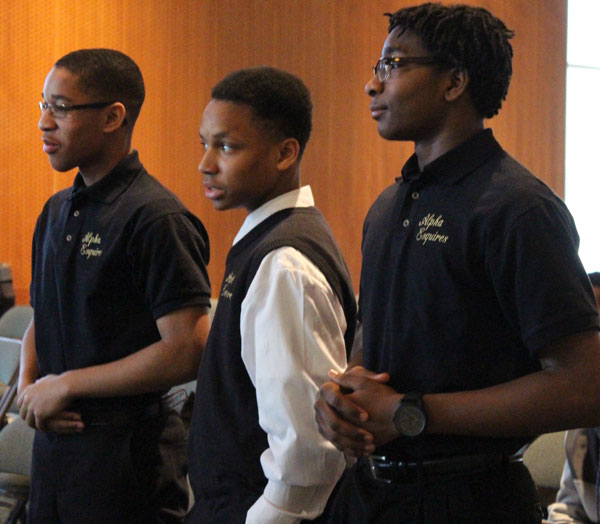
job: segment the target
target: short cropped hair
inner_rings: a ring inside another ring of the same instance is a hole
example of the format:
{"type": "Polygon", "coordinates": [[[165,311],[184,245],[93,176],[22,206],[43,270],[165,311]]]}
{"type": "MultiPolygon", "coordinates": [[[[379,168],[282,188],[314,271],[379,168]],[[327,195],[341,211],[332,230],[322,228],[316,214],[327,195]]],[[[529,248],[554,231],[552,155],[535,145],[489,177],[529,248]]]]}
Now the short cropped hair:
{"type": "Polygon", "coordinates": [[[252,109],[254,121],[264,129],[280,139],[289,138],[294,138],[299,141],[301,156],[310,137],[312,125],[312,104],[310,92],[304,83],[297,77],[287,72],[270,67],[258,67],[239,70],[231,73],[221,80],[213,89],[211,95],[213,99],[246,105],[252,109]]]}
{"type": "Polygon", "coordinates": [[[483,8],[464,5],[443,5],[439,3],[426,3],[422,5],[401,9],[392,14],[386,13],[389,18],[388,32],[400,27],[402,35],[406,30],[419,37],[425,49],[442,63],[452,68],[458,68],[467,72],[469,79],[468,91],[476,109],[482,117],[490,118],[497,114],[503,102],[506,98],[512,73],[512,64],[513,50],[508,40],[515,35],[502,21],[483,8]]]}
{"type": "Polygon", "coordinates": [[[140,69],[132,59],[120,51],[109,49],[98,48],[77,50],[62,57],[55,63],[55,67],[65,69],[78,76],[78,86],[84,92],[98,98],[97,102],[106,101],[122,102],[126,109],[126,122],[132,128],[136,120],[145,98],[145,90],[143,78],[140,69]]]}

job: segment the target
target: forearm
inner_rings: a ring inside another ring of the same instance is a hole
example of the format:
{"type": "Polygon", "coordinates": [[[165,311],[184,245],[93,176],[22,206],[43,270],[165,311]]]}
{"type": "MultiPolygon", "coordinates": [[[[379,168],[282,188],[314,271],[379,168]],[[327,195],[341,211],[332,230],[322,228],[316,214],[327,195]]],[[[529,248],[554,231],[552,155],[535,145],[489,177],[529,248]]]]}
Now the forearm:
{"type": "Polygon", "coordinates": [[[255,387],[261,428],[267,434],[269,447],[261,455],[261,465],[268,482],[264,492],[248,512],[246,523],[293,524],[304,518],[316,518],[323,510],[329,495],[345,466],[344,456],[319,434],[313,417],[312,406],[320,385],[327,380],[328,369],[344,370],[346,366],[344,335],[346,322],[341,304],[320,272],[299,255],[288,250],[266,257],[258,271],[242,305],[240,330],[242,335],[242,358],[255,387]]]}
{"type": "Polygon", "coordinates": [[[593,427],[600,424],[600,383],[597,379],[600,368],[600,354],[593,342],[599,336],[595,333],[577,335],[548,348],[549,355],[560,354],[560,359],[542,357],[543,369],[506,383],[479,390],[424,396],[429,416],[429,430],[433,433],[456,434],[479,436],[504,437],[533,435],[575,427],[593,427]]]}
{"type": "MultiPolygon", "coordinates": [[[[467,436],[504,438],[529,436],[574,427],[593,427],[600,424],[600,386],[597,377],[600,372],[600,344],[598,332],[587,332],[568,337],[543,349],[539,354],[542,370],[504,383],[477,390],[448,393],[425,394],[423,399],[429,422],[427,431],[432,434],[450,434],[467,436]]],[[[373,451],[373,445],[379,446],[399,437],[393,423],[393,415],[405,391],[399,392],[385,385],[385,380],[375,380],[371,372],[358,366],[340,375],[331,374],[333,382],[321,387],[321,396],[316,405],[318,422],[322,434],[345,451],[356,456],[363,456],[373,451]]]]}
{"type": "Polygon", "coordinates": [[[158,323],[162,338],[155,343],[119,360],[95,366],[68,371],[63,374],[70,398],[127,396],[165,390],[175,385],[195,379],[208,331],[208,317],[205,307],[200,312],[194,308],[190,310],[176,313],[180,318],[175,324],[167,329],[161,327],[161,318],[158,323]]]}
{"type": "Polygon", "coordinates": [[[176,384],[185,382],[195,378],[195,373],[191,370],[197,370],[198,362],[171,347],[162,340],[122,359],[105,364],[67,371],[62,375],[68,386],[69,396],[73,398],[125,396],[134,395],[157,391],[165,390],[176,384]]]}
{"type": "Polygon", "coordinates": [[[22,390],[37,379],[39,375],[35,343],[35,331],[34,322],[32,319],[24,334],[21,349],[19,374],[18,387],[18,394],[20,394],[22,390]]]}

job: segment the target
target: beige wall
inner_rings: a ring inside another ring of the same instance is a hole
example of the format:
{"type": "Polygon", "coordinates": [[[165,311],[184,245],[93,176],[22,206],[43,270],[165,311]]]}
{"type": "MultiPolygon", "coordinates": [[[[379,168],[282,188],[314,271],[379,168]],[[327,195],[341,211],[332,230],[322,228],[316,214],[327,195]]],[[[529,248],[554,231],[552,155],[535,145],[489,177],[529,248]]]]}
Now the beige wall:
{"type": "MultiPolygon", "coordinates": [[[[49,195],[71,184],[74,173],[54,173],[41,149],[37,106],[45,76],[55,60],[71,50],[86,47],[112,47],[123,51],[134,58],[145,75],[147,98],[134,134],[134,144],[147,168],[176,193],[204,222],[210,234],[212,256],[209,268],[214,294],[218,293],[226,252],[244,216],[241,211],[217,213],[203,196],[201,179],[196,170],[201,154],[197,132],[200,116],[213,84],[232,69],[257,65],[271,65],[289,70],[303,78],[313,93],[315,127],[303,161],[303,182],[312,184],[318,205],[329,220],[346,257],[358,288],[362,220],[372,200],[392,180],[411,151],[411,145],[387,143],[379,137],[369,114],[364,87],[385,37],[387,22],[382,13],[415,3],[404,0],[77,0],[32,1],[2,2],[3,31],[0,40],[2,63],[0,141],[2,164],[0,171],[0,261],[11,263],[18,302],[27,302],[30,267],[30,242],[36,218],[49,195]]],[[[484,0],[470,3],[488,7],[516,31],[513,81],[504,108],[490,124],[506,149],[562,195],[564,186],[564,127],[566,40],[566,0],[484,0]]]]}

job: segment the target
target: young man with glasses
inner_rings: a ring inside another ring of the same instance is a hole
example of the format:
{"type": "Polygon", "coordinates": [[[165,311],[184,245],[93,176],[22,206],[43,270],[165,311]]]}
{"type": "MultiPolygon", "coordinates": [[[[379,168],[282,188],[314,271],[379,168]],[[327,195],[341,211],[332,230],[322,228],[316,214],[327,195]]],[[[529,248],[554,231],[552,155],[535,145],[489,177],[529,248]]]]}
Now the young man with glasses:
{"type": "Polygon", "coordinates": [[[57,61],[45,80],[39,125],[44,149],[53,168],[62,172],[78,167],[73,186],[50,197],[37,221],[33,243],[31,301],[35,314],[23,340],[18,402],[22,417],[36,430],[33,453],[29,523],[156,523],[179,522],[187,509],[186,460],[186,434],[182,420],[162,396],[171,386],[194,379],[208,332],[209,283],[206,269],[209,253],[208,237],[202,223],[172,194],[145,170],[131,146],[133,128],[146,94],[138,65],[121,52],[105,49],[88,49],[72,52],[57,61]]]}
{"type": "Polygon", "coordinates": [[[538,433],[600,423],[600,360],[599,321],[592,289],[577,254],[578,237],[570,213],[556,195],[503,150],[483,121],[496,115],[506,95],[512,71],[511,30],[485,9],[458,5],[425,4],[400,10],[390,16],[389,33],[366,90],[380,135],[389,140],[413,140],[416,152],[404,166],[401,177],[381,194],[368,213],[364,224],[359,308],[363,331],[362,357],[346,373],[330,373],[332,380],[321,387],[316,416],[322,434],[359,461],[343,479],[333,503],[331,522],[432,523],[532,523],[541,521],[541,510],[532,480],[518,453],[538,433]]]}

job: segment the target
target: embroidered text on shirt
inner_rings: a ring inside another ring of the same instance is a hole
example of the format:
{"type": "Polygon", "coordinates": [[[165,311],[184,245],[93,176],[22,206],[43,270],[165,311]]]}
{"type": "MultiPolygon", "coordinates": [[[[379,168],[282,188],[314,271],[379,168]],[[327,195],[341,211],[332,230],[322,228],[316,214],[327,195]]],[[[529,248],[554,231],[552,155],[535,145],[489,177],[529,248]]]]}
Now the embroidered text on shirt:
{"type": "Polygon", "coordinates": [[[418,222],[419,230],[415,239],[424,245],[428,242],[435,242],[445,244],[448,240],[448,235],[441,234],[439,231],[429,231],[430,228],[441,228],[445,222],[441,214],[435,217],[434,213],[430,213],[418,222]]]}
{"type": "Polygon", "coordinates": [[[232,271],[225,279],[221,293],[221,297],[228,299],[232,299],[232,293],[233,292],[229,291],[228,287],[232,285],[235,279],[236,276],[232,271]]]}
{"type": "Polygon", "coordinates": [[[96,233],[89,232],[85,234],[82,240],[80,254],[88,259],[91,257],[97,257],[101,256],[103,252],[100,248],[101,242],[101,237],[96,233]]]}

